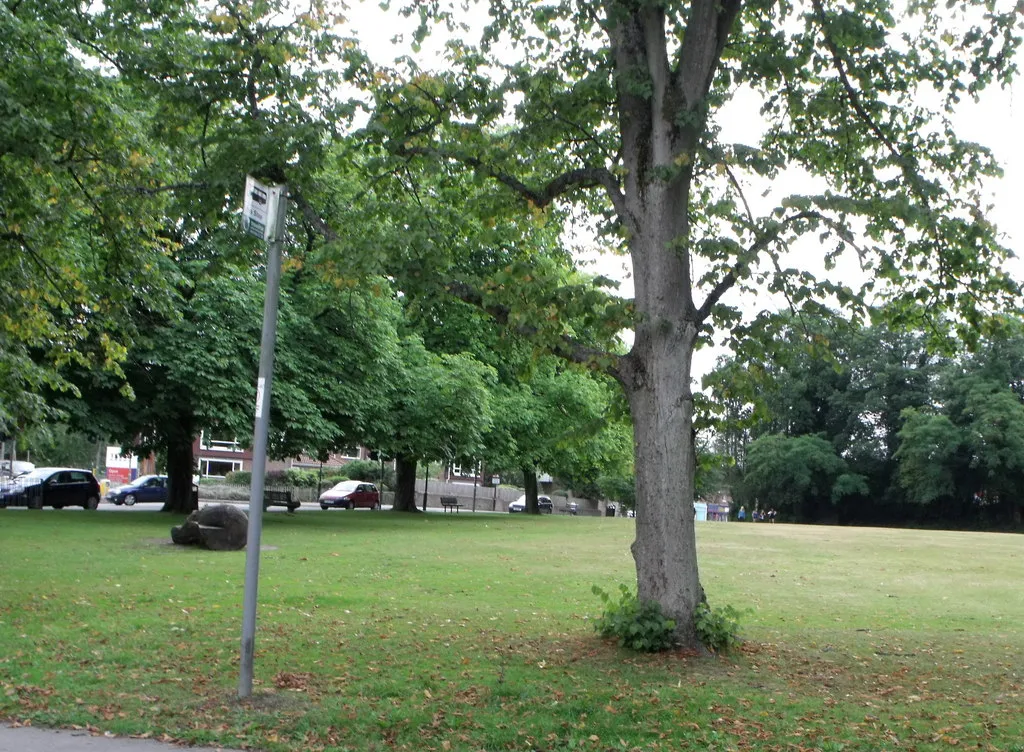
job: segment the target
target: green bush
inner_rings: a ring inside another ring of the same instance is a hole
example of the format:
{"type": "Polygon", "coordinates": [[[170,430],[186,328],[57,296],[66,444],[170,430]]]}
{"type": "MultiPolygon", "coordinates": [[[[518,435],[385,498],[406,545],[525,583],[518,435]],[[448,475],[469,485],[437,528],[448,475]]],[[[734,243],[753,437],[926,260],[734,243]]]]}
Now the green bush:
{"type": "Polygon", "coordinates": [[[378,480],[380,475],[380,463],[369,460],[354,460],[345,464],[344,468],[349,478],[354,480],[367,481],[373,482],[378,480]]]}
{"type": "Polygon", "coordinates": [[[249,487],[251,484],[252,473],[249,471],[231,471],[226,475],[225,480],[226,484],[230,485],[243,486],[249,487]]]}
{"type": "Polygon", "coordinates": [[[658,602],[641,602],[636,595],[625,585],[619,585],[620,595],[617,601],[608,593],[595,584],[591,591],[600,597],[604,605],[604,611],[595,624],[595,628],[603,637],[616,637],[620,645],[637,651],[648,652],[655,652],[671,648],[674,644],[675,621],[664,616],[658,602]]]}
{"type": "Polygon", "coordinates": [[[201,496],[204,501],[249,501],[250,497],[250,492],[249,488],[238,485],[220,484],[207,484],[201,484],[201,496]]]}
{"type": "Polygon", "coordinates": [[[385,466],[383,478],[381,474],[381,463],[370,460],[355,460],[345,464],[344,469],[348,478],[355,480],[367,481],[376,483],[382,486],[393,486],[394,474],[393,470],[385,466]]]}
{"type": "MultiPolygon", "coordinates": [[[[310,469],[288,468],[290,469],[271,471],[265,474],[265,487],[272,488],[288,487],[293,488],[315,488],[319,483],[326,488],[350,477],[344,469],[333,468],[329,471],[324,472],[322,478],[319,469],[310,469]]],[[[240,486],[251,487],[252,472],[247,471],[233,471],[226,476],[226,484],[240,486]]]]}
{"type": "Polygon", "coordinates": [[[341,481],[350,479],[350,477],[344,469],[332,468],[329,470],[325,469],[320,484],[324,488],[332,486],[341,481]]]}
{"type": "Polygon", "coordinates": [[[699,603],[695,611],[695,626],[698,637],[705,646],[716,652],[727,652],[741,642],[738,633],[741,613],[729,605],[719,609],[713,609],[705,602],[699,603]]]}
{"type": "Polygon", "coordinates": [[[320,476],[319,470],[313,470],[294,468],[291,468],[280,471],[275,471],[267,473],[266,478],[266,486],[301,488],[305,488],[316,487],[320,476]]]}

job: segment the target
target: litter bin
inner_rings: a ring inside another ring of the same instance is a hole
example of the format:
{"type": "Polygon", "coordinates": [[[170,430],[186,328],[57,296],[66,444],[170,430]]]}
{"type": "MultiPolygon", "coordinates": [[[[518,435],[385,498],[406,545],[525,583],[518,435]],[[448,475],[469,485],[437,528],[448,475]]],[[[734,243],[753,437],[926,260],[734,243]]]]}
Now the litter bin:
{"type": "Polygon", "coordinates": [[[614,517],[616,514],[616,506],[613,504],[609,504],[606,508],[606,516],[610,517],[614,517]]]}

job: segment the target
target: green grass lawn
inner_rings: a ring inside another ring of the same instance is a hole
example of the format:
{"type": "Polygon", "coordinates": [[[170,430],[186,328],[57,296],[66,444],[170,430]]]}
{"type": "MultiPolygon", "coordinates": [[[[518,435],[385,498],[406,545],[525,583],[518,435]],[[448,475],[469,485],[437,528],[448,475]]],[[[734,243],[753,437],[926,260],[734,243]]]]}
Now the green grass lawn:
{"type": "Polygon", "coordinates": [[[591,628],[600,604],[589,588],[633,582],[631,519],[333,512],[265,515],[256,650],[256,692],[249,702],[236,700],[245,554],[183,549],[166,544],[173,518],[155,513],[0,510],[0,718],[264,750],[821,750],[1024,750],[1024,536],[733,523],[697,525],[702,577],[711,603],[745,609],[742,650],[721,658],[632,654],[599,639],[591,628]]]}

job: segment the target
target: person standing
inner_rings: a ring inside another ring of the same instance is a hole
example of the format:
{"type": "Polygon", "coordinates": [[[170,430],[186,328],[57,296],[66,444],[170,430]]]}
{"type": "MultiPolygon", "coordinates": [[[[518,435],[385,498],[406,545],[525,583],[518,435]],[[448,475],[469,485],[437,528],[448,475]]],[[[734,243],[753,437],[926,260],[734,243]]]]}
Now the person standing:
{"type": "Polygon", "coordinates": [[[741,506],[737,514],[738,521],[746,521],[746,513],[745,506],[741,506]]]}

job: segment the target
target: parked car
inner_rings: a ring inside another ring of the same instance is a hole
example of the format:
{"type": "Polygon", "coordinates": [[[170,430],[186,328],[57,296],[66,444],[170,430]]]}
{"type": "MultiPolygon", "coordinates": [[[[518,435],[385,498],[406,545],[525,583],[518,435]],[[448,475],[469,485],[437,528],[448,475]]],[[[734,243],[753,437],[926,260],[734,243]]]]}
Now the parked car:
{"type": "Polygon", "coordinates": [[[33,470],[14,479],[0,490],[0,507],[15,506],[25,506],[36,509],[48,506],[58,509],[68,506],[81,506],[86,509],[97,509],[100,498],[100,486],[93,473],[85,469],[44,467],[33,470]]]}
{"type": "Polygon", "coordinates": [[[319,498],[319,502],[322,509],[333,507],[348,509],[361,508],[379,509],[381,505],[379,492],[376,486],[372,483],[354,480],[346,480],[340,482],[330,489],[324,492],[319,498]]]}
{"type": "Polygon", "coordinates": [[[4,460],[0,464],[0,477],[5,476],[10,478],[19,476],[29,472],[35,469],[35,465],[32,462],[4,460]]]}
{"type": "MultiPolygon", "coordinates": [[[[538,505],[540,513],[553,513],[553,503],[549,496],[543,495],[538,495],[538,505]]],[[[524,494],[508,505],[508,512],[511,513],[525,512],[526,508],[526,496],[524,494]]]]}
{"type": "Polygon", "coordinates": [[[133,506],[136,502],[157,502],[162,503],[166,502],[168,494],[167,475],[143,475],[128,484],[109,490],[106,497],[109,502],[119,505],[133,506]]]}

